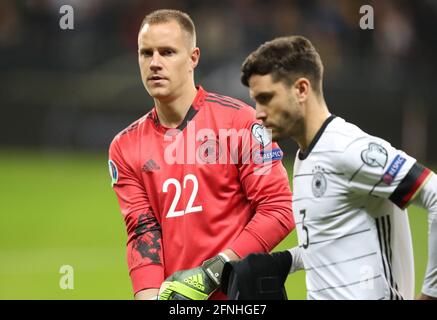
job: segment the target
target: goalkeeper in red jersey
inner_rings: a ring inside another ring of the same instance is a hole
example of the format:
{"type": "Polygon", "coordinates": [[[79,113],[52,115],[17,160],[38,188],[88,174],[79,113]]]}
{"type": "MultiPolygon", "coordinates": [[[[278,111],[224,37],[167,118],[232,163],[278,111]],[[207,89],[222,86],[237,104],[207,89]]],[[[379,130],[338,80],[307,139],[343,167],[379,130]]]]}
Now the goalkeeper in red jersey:
{"type": "Polygon", "coordinates": [[[158,10],[145,17],[138,36],[138,57],[142,80],[155,105],[151,111],[118,134],[110,144],[109,163],[113,188],[117,196],[128,232],[127,255],[129,271],[136,299],[186,299],[197,300],[226,298],[218,289],[221,283],[221,275],[225,261],[242,258],[250,253],[271,251],[294,227],[291,203],[292,197],[286,172],[281,162],[282,152],[266,130],[255,118],[255,110],[239,100],[207,91],[194,83],[194,70],[199,61],[200,51],[196,46],[195,26],[187,14],[174,10],[158,10]]]}

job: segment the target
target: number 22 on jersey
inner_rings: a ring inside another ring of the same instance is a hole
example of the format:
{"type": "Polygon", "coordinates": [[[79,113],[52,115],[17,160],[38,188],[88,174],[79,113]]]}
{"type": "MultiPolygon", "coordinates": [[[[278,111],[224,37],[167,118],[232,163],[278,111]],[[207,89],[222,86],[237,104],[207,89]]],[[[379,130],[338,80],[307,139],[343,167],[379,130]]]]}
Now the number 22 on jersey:
{"type": "Polygon", "coordinates": [[[182,188],[181,184],[178,180],[174,178],[170,178],[164,181],[162,191],[167,194],[170,185],[174,185],[175,189],[175,194],[168,212],[167,211],[166,217],[169,218],[181,216],[185,214],[199,212],[203,210],[202,206],[192,206],[196,198],[199,187],[197,177],[193,174],[189,174],[184,177],[183,184],[183,189],[185,190],[187,186],[187,182],[191,181],[193,185],[193,188],[188,202],[185,210],[180,210],[176,211],[177,205],[181,197],[182,192],[182,188]]]}

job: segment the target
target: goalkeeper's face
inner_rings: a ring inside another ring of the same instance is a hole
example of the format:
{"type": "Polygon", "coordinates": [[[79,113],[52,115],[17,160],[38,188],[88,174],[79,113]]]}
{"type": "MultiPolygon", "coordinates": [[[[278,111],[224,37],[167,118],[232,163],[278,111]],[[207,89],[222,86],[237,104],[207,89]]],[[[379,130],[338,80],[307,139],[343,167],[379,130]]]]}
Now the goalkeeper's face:
{"type": "Polygon", "coordinates": [[[304,111],[293,90],[293,86],[289,86],[280,81],[274,82],[271,75],[253,75],[249,80],[250,97],[256,102],[256,118],[262,121],[264,126],[271,131],[272,139],[276,141],[283,139],[297,137],[303,132],[303,121],[304,111]]]}
{"type": "Polygon", "coordinates": [[[194,41],[179,25],[175,20],[151,25],[147,24],[141,29],[138,38],[138,58],[143,84],[150,95],[154,98],[163,102],[169,102],[176,99],[185,93],[187,86],[193,85],[193,72],[199,60],[199,49],[194,47],[194,41]]]}

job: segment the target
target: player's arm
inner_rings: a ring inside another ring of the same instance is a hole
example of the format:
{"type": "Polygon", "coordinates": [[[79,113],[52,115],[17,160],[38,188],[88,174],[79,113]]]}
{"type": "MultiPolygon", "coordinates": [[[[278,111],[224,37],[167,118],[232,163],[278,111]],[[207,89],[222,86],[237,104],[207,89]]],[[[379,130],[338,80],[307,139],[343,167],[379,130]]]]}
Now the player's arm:
{"type": "Polygon", "coordinates": [[[111,145],[109,153],[112,182],[113,188],[117,196],[121,211],[126,225],[128,238],[127,243],[127,260],[134,293],[136,299],[151,299],[157,297],[158,290],[164,278],[164,271],[162,257],[162,246],[161,227],[156,218],[150,205],[146,191],[139,181],[134,169],[123,153],[116,138],[111,145]]]}
{"type": "Polygon", "coordinates": [[[282,163],[282,152],[276,142],[269,142],[269,136],[260,139],[254,136],[254,125],[259,129],[263,130],[255,120],[254,111],[250,108],[238,110],[234,119],[234,127],[238,129],[244,128],[248,131],[251,141],[241,141],[240,152],[243,156],[239,165],[240,179],[243,190],[255,213],[240,235],[231,243],[230,248],[238,255],[242,257],[254,252],[269,252],[294,229],[295,225],[292,210],[292,196],[287,173],[282,163]],[[250,153],[250,160],[244,159],[248,148],[250,153]],[[256,140],[264,141],[264,145],[259,144],[256,140]]]}
{"type": "Polygon", "coordinates": [[[414,200],[413,203],[423,208],[427,209],[428,213],[428,261],[422,291],[422,295],[418,298],[423,299],[428,299],[430,298],[437,299],[437,176],[431,172],[428,181],[426,181],[414,200]]]}
{"type": "Polygon", "coordinates": [[[291,193],[286,172],[280,160],[275,160],[272,164],[269,174],[261,175],[256,175],[250,172],[253,168],[248,165],[241,169],[242,184],[248,199],[254,209],[255,213],[243,231],[233,242],[230,246],[239,256],[243,257],[250,253],[257,252],[269,252],[293,230],[295,226],[292,210],[291,193]]]}
{"type": "Polygon", "coordinates": [[[389,199],[402,210],[414,201],[419,205],[428,210],[429,216],[429,246],[428,265],[422,292],[424,296],[437,297],[437,224],[436,220],[437,202],[436,192],[437,188],[436,178],[432,171],[418,163],[415,159],[402,151],[394,148],[386,141],[372,137],[368,137],[351,144],[342,159],[341,167],[348,171],[351,177],[350,181],[353,191],[389,199]]]}
{"type": "Polygon", "coordinates": [[[303,249],[298,246],[296,246],[292,248],[287,250],[287,251],[290,255],[292,259],[291,260],[290,267],[288,273],[291,274],[295,272],[300,270],[304,270],[304,265],[302,257],[302,250],[303,249]]]}
{"type": "Polygon", "coordinates": [[[142,290],[136,293],[135,292],[134,299],[137,300],[157,300],[159,295],[159,289],[154,288],[152,289],[148,289],[142,290]]]}

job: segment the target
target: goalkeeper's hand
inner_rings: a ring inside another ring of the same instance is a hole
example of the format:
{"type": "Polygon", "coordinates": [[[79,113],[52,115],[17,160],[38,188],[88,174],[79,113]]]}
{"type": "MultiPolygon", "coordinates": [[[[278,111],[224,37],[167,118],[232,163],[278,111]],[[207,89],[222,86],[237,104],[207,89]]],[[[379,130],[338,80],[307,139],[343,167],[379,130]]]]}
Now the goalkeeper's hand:
{"type": "Polygon", "coordinates": [[[204,261],[200,267],[176,272],[166,279],[162,284],[159,293],[159,300],[207,300],[220,286],[222,273],[225,262],[229,261],[228,257],[222,253],[208,260],[204,261]]]}

